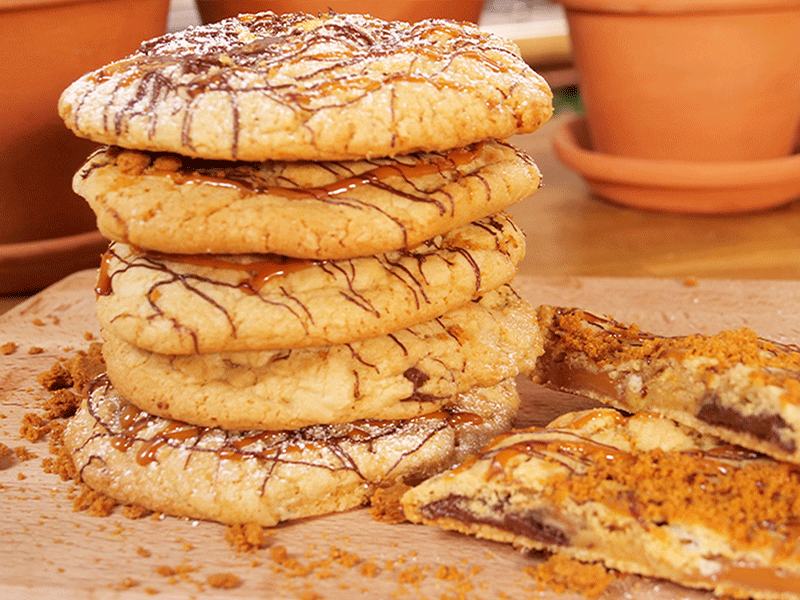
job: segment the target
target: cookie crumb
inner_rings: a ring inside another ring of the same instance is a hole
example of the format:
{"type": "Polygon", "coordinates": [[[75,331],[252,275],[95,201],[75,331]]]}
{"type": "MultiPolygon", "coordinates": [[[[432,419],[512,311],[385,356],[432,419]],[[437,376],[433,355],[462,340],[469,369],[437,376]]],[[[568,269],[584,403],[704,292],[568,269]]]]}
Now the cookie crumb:
{"type": "Polygon", "coordinates": [[[152,556],[152,552],[149,550],[141,546],[139,546],[136,550],[137,555],[138,555],[145,558],[152,556]]]}
{"type": "Polygon", "coordinates": [[[139,505],[132,504],[130,505],[124,505],[121,511],[122,515],[127,518],[133,520],[141,519],[146,517],[153,513],[152,511],[143,507],[139,505]]]}
{"type": "Polygon", "coordinates": [[[28,353],[30,355],[36,355],[41,354],[45,352],[44,348],[37,346],[33,346],[29,348],[28,353]]]}
{"type": "Polygon", "coordinates": [[[226,526],[225,538],[232,548],[239,552],[249,552],[266,547],[267,533],[263,527],[255,523],[245,523],[243,524],[235,524],[226,526]]]}
{"type": "Polygon", "coordinates": [[[49,370],[42,372],[37,375],[37,381],[41,386],[50,391],[67,388],[71,387],[73,383],[71,375],[69,371],[63,362],[59,361],[53,364],[49,370]]]}
{"type": "Polygon", "coordinates": [[[0,468],[4,468],[8,466],[6,463],[7,461],[10,465],[11,459],[15,454],[13,450],[8,446],[0,442],[0,468]]]}
{"type": "Polygon", "coordinates": [[[50,419],[67,418],[72,416],[76,413],[81,401],[81,397],[67,388],[55,390],[52,395],[44,402],[42,407],[45,412],[45,418],[50,419]]]}
{"type": "Polygon", "coordinates": [[[14,353],[17,349],[17,344],[14,342],[8,342],[0,346],[0,354],[5,355],[9,355],[14,353]]]}
{"type": "Polygon", "coordinates": [[[146,153],[123,150],[116,158],[116,166],[123,174],[136,176],[141,175],[150,164],[150,157],[146,153]]]}
{"type": "Polygon", "coordinates": [[[49,423],[42,417],[35,413],[26,413],[22,419],[20,427],[20,436],[29,442],[34,443],[39,441],[44,438],[49,431],[49,423]]]}
{"type": "Polygon", "coordinates": [[[330,559],[346,568],[352,568],[362,563],[363,561],[359,556],[353,553],[350,553],[335,546],[330,547],[330,559]]]}
{"type": "Polygon", "coordinates": [[[363,577],[374,578],[380,574],[381,570],[374,561],[368,561],[361,564],[359,571],[363,577]]]}
{"type": "Polygon", "coordinates": [[[182,161],[177,155],[164,155],[158,157],[153,161],[152,170],[158,172],[177,172],[182,166],[182,161]]]}
{"type": "Polygon", "coordinates": [[[30,450],[23,446],[19,446],[14,449],[14,453],[17,458],[22,462],[37,458],[36,454],[31,452],[30,450]]]}
{"type": "Polygon", "coordinates": [[[594,563],[583,563],[569,557],[555,554],[542,563],[536,566],[527,566],[522,570],[537,581],[541,589],[548,588],[557,593],[561,594],[568,590],[578,592],[590,600],[598,598],[619,576],[616,572],[610,571],[600,564],[594,563]]]}
{"type": "Polygon", "coordinates": [[[217,574],[208,575],[207,582],[212,588],[221,589],[232,589],[240,587],[243,582],[239,577],[231,573],[217,573],[217,574]]]}
{"type": "Polygon", "coordinates": [[[135,579],[131,577],[125,577],[118,586],[118,589],[123,590],[139,586],[139,582],[135,579]]]}
{"type": "Polygon", "coordinates": [[[171,567],[167,565],[161,565],[156,568],[157,574],[163,577],[171,577],[176,574],[175,570],[171,567]]]}
{"type": "Polygon", "coordinates": [[[117,505],[116,501],[105,495],[92,489],[87,485],[81,484],[79,493],[73,501],[73,512],[85,512],[93,516],[100,516],[105,517],[111,514],[117,505]]]}
{"type": "Polygon", "coordinates": [[[370,507],[369,512],[373,519],[377,521],[392,524],[401,523],[407,521],[400,502],[403,494],[411,487],[403,483],[399,482],[387,487],[377,489],[370,499],[370,507]]]}
{"type": "Polygon", "coordinates": [[[699,283],[699,279],[695,276],[688,276],[683,279],[683,285],[687,287],[696,287],[699,283]]]}

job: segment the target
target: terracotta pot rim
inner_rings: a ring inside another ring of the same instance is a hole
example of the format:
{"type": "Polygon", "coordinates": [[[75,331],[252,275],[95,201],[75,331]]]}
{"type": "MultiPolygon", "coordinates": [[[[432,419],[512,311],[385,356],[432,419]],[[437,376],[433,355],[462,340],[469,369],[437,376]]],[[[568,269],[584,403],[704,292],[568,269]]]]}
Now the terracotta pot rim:
{"type": "Polygon", "coordinates": [[[800,0],[557,0],[567,11],[575,11],[622,14],[658,14],[662,15],[694,13],[707,13],[764,10],[790,10],[800,8],[800,0]]]}
{"type": "Polygon", "coordinates": [[[590,179],[651,187],[683,189],[722,189],[755,186],[796,181],[800,196],[800,152],[786,157],[769,160],[718,162],[703,162],[668,160],[660,161],[605,154],[594,150],[587,144],[588,136],[585,118],[575,118],[561,125],[554,135],[553,146],[560,159],[569,167],[590,179]]]}
{"type": "Polygon", "coordinates": [[[45,8],[51,6],[59,6],[75,4],[84,4],[98,2],[120,1],[122,0],[0,0],[0,11],[20,11],[34,9],[45,8]]]}
{"type": "Polygon", "coordinates": [[[105,240],[99,231],[95,230],[63,237],[4,244],[0,244],[0,264],[9,261],[17,261],[46,254],[75,250],[101,243],[105,240]]]}

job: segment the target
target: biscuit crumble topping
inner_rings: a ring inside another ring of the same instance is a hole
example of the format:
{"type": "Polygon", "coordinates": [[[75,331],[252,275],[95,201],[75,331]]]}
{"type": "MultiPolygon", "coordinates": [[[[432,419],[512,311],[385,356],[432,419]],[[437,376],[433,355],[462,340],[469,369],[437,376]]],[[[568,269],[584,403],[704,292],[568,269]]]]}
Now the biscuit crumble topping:
{"type": "Polygon", "coordinates": [[[666,452],[660,449],[642,453],[613,452],[613,459],[600,455],[586,470],[578,473],[560,474],[552,478],[548,492],[557,504],[569,499],[575,503],[600,502],[615,509],[631,512],[646,528],[656,524],[699,523],[731,539],[738,548],[779,547],[794,548],[796,524],[800,519],[800,467],[767,459],[757,459],[755,454],[733,447],[722,447],[716,452],[666,452]]]}

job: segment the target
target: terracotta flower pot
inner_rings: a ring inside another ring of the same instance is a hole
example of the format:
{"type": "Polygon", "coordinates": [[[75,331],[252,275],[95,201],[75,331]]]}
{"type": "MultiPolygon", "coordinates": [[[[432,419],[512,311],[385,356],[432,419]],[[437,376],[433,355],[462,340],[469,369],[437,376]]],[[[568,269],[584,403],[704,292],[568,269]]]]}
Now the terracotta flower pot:
{"type": "Polygon", "coordinates": [[[442,18],[478,22],[483,5],[483,0],[442,0],[435,2],[428,0],[395,0],[388,2],[378,2],[374,0],[196,0],[197,8],[204,23],[213,22],[242,13],[252,13],[270,10],[277,13],[296,12],[305,12],[310,14],[325,13],[330,8],[340,13],[358,13],[369,14],[385,20],[397,20],[413,22],[428,18],[442,18]]]}
{"type": "Polygon", "coordinates": [[[96,144],[75,138],[56,114],[58,97],[65,87],[84,73],[134,51],[142,40],[165,33],[169,0],[0,0],[0,48],[5,59],[0,66],[0,176],[2,211],[0,218],[0,293],[34,290],[53,282],[72,271],[99,263],[98,252],[103,243],[99,235],[87,233],[95,230],[95,218],[87,204],[71,190],[71,178],[96,144]]]}
{"type": "Polygon", "coordinates": [[[800,0],[558,0],[564,4],[593,150],[616,155],[661,160],[712,161],[749,161],[785,157],[795,149],[800,123],[800,0]]]}

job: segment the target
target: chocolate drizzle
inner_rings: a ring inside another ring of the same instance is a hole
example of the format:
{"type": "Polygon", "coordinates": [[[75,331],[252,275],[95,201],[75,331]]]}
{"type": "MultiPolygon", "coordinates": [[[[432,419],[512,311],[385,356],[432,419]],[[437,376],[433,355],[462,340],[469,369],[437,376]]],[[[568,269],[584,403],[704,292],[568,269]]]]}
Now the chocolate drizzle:
{"type": "MultiPolygon", "coordinates": [[[[397,22],[387,23],[367,17],[324,15],[313,21],[308,15],[261,13],[173,33],[143,43],[134,55],[90,74],[86,79],[94,86],[111,85],[105,110],[106,118],[113,114],[113,122],[105,125],[119,137],[134,119],[145,119],[154,135],[157,107],[169,97],[173,112],[182,113],[182,145],[194,154],[198,153],[191,134],[193,113],[200,99],[213,92],[225,95],[230,103],[232,134],[231,145],[233,157],[237,158],[241,126],[238,99],[242,94],[257,94],[295,113],[300,123],[322,110],[355,104],[380,89],[411,84],[483,98],[497,112],[509,111],[502,105],[508,91],[490,90],[489,73],[503,77],[503,89],[514,87],[514,83],[531,77],[531,72],[511,45],[472,26],[436,20],[423,21],[412,26],[397,22]],[[459,66],[467,60],[486,73],[483,79],[459,76],[459,66]]],[[[76,106],[74,120],[78,124],[83,106],[76,106]]]]}
{"type": "Polygon", "coordinates": [[[175,255],[140,251],[113,242],[104,257],[96,288],[104,326],[110,326],[119,337],[151,351],[170,354],[217,351],[218,333],[225,333],[227,350],[239,350],[338,344],[353,340],[352,327],[360,327],[363,335],[376,336],[432,318],[450,309],[460,297],[464,302],[508,281],[524,246],[511,220],[497,214],[406,250],[352,259],[317,261],[262,255],[175,255]],[[128,323],[162,320],[170,322],[176,334],[166,340],[162,334],[153,343],[128,337],[128,323]],[[130,311],[127,295],[116,296],[128,277],[145,280],[142,291],[136,294],[136,312],[130,311]],[[263,319],[284,319],[283,312],[288,319],[282,326],[287,336],[262,345],[271,328],[263,319]],[[359,310],[346,312],[335,326],[316,324],[321,314],[351,306],[359,310]],[[408,304],[396,319],[383,319],[398,301],[408,304]],[[198,323],[210,319],[215,323],[213,337],[204,323],[202,339],[198,323]],[[242,302],[248,302],[249,311],[232,310],[242,302]],[[486,264],[493,266],[487,276],[482,270],[486,264]],[[177,293],[185,297],[185,302],[176,303],[177,293]],[[120,326],[113,325],[119,317],[125,322],[120,326]],[[442,284],[444,277],[449,278],[449,287],[442,284]]]}
{"type": "MultiPolygon", "coordinates": [[[[314,425],[291,431],[231,431],[218,428],[201,427],[157,417],[137,408],[123,399],[116,393],[105,375],[101,375],[91,385],[86,409],[95,421],[94,430],[85,442],[73,451],[80,452],[105,438],[115,450],[123,453],[135,452],[135,463],[141,468],[157,468],[162,452],[166,450],[217,455],[220,462],[253,460],[264,464],[264,480],[260,490],[263,494],[273,476],[278,476],[281,465],[297,465],[331,471],[351,471],[370,483],[381,483],[369,480],[351,453],[357,445],[371,452],[376,443],[395,438],[406,440],[408,447],[397,453],[397,461],[384,472],[381,478],[388,478],[406,456],[413,454],[441,431],[467,423],[474,427],[483,423],[483,417],[453,405],[406,421],[362,420],[344,424],[314,425]]],[[[83,470],[93,463],[90,459],[84,461],[83,470]]]]}

